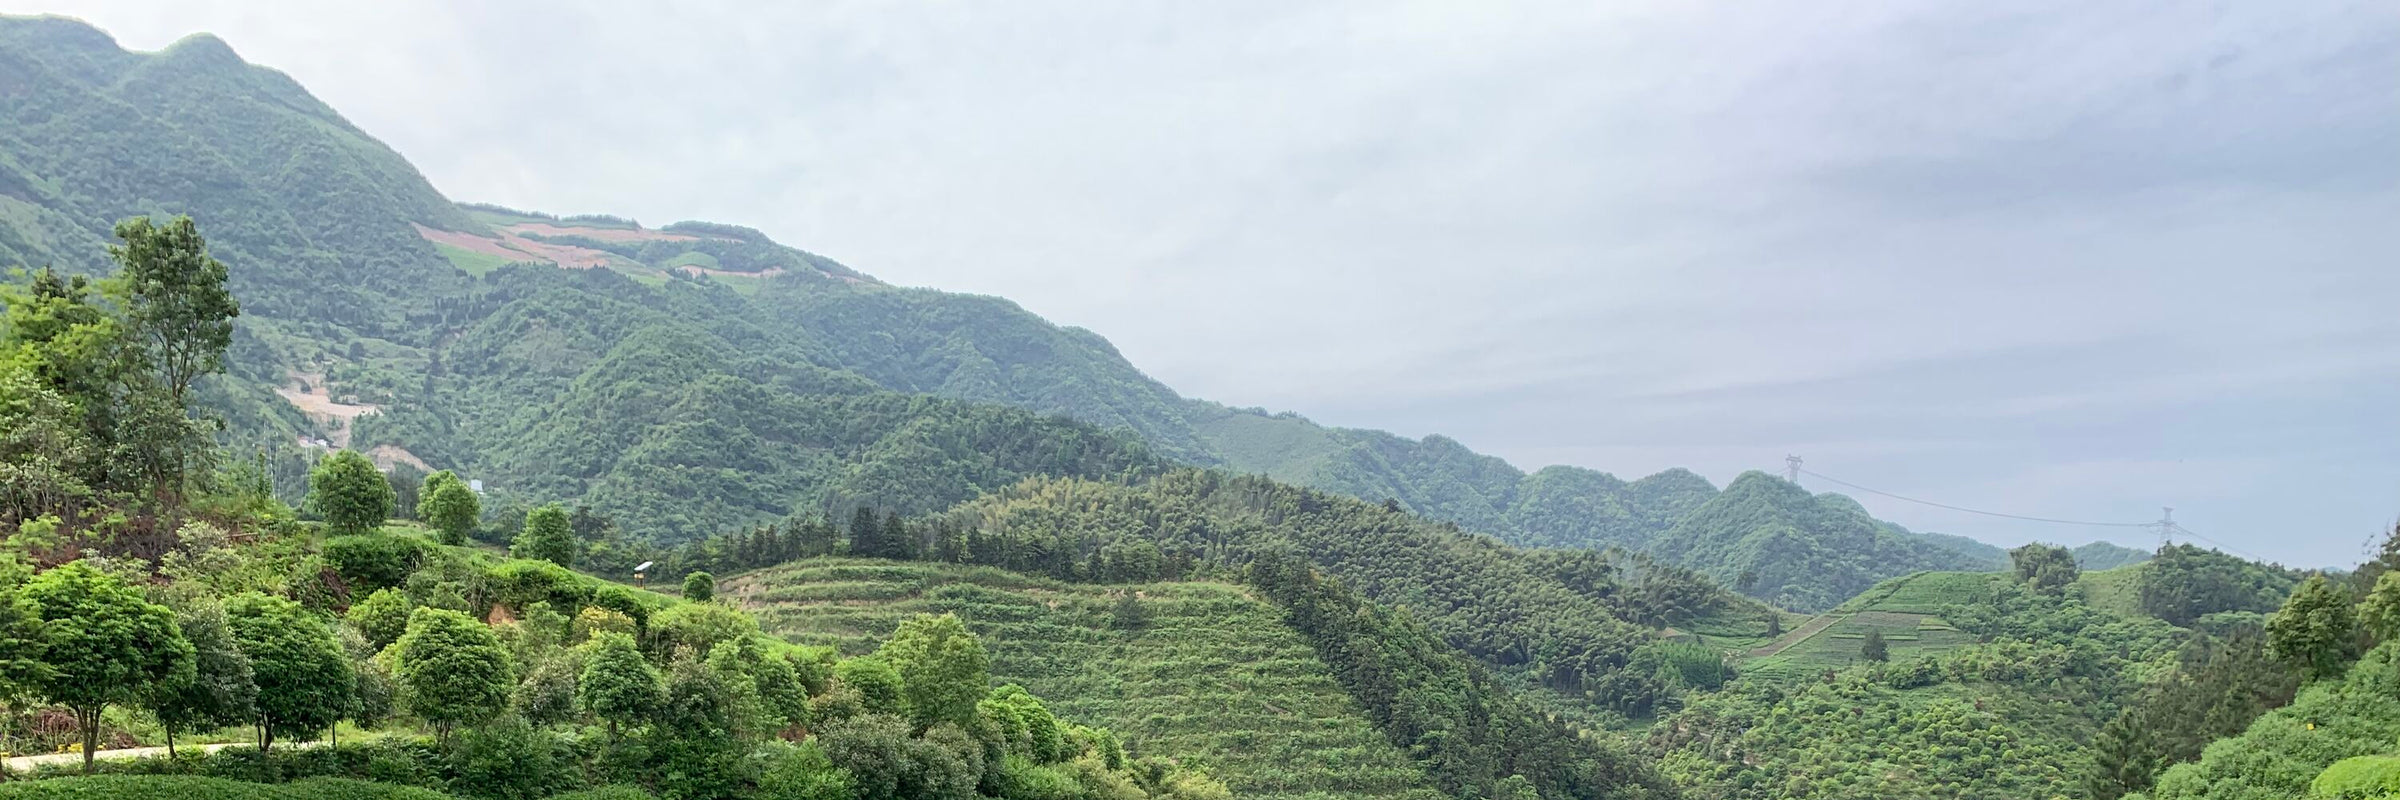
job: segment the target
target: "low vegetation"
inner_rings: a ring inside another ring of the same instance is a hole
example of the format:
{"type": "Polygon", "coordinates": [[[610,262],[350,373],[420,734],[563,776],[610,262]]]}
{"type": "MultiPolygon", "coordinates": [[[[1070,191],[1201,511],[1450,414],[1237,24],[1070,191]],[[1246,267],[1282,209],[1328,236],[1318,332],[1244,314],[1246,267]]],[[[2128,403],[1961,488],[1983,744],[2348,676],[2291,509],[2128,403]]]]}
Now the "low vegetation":
{"type": "Polygon", "coordinates": [[[755,613],[765,630],[795,642],[860,656],[874,651],[901,620],[924,614],[955,614],[991,646],[991,671],[995,681],[1019,684],[1047,699],[1058,714],[1108,726],[1141,749],[1173,754],[1184,762],[1203,766],[1240,797],[1391,797],[1432,792],[1424,772],[1383,736],[1306,642],[1284,625],[1281,610],[1237,585],[1207,581],[1097,585],[1068,583],[985,567],[816,557],[726,580],[723,595],[755,613]]]}

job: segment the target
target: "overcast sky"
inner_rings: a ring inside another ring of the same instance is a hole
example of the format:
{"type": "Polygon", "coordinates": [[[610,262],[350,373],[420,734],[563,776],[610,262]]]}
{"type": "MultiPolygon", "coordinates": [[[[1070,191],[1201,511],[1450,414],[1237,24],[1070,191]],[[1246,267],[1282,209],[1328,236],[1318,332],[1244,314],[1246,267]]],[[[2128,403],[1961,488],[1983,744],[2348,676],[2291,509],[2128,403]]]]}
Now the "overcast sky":
{"type": "MultiPolygon", "coordinates": [[[[1022,2],[943,5],[634,2],[290,4],[113,1],[25,7],[84,16],[140,50],[210,30],[252,61],[280,68],[411,159],[450,197],[550,211],[743,223],[894,282],[1006,296],[1057,322],[1096,329],[1148,372],[1187,395],[1303,413],[1326,424],[1445,434],[1526,467],[1569,462],[1632,477],[1686,465],[1720,482],[1800,453],[1815,471],[1889,491],[2022,514],[2140,522],[2170,504],[2191,528],[2242,551],[2302,565],[2346,564],[2400,513],[2400,5],[2386,0],[1695,3],[1401,4],[1022,2]]],[[[1860,494],[1886,519],[2008,543],[2108,538],[2146,546],[2143,533],[1994,521],[1860,494]]]]}

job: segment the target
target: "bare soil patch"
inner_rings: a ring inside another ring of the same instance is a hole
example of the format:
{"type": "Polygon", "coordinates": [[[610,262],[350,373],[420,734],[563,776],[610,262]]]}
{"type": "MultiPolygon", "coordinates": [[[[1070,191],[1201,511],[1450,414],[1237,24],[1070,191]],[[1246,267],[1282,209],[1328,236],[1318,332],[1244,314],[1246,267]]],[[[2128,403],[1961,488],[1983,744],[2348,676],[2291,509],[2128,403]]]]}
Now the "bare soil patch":
{"type": "Polygon", "coordinates": [[[530,222],[506,226],[501,230],[514,234],[534,234],[546,236],[578,236],[606,242],[674,241],[696,241],[704,237],[646,229],[632,229],[609,227],[592,227],[530,222]]]}
{"type": "Polygon", "coordinates": [[[424,472],[431,472],[435,469],[421,458],[400,446],[389,444],[381,444],[367,450],[366,454],[378,467],[388,470],[400,463],[407,463],[424,472]]]}
{"type": "Polygon", "coordinates": [[[421,237],[434,242],[517,261],[544,262],[567,268],[584,269],[607,266],[611,254],[595,249],[534,241],[505,229],[495,238],[457,232],[439,230],[417,225],[421,237]]]}
{"type": "Polygon", "coordinates": [[[339,402],[329,394],[322,373],[306,373],[294,371],[287,374],[287,382],[275,389],[276,393],[291,403],[326,431],[328,441],[337,447],[346,447],[350,440],[351,422],[360,416],[378,410],[377,406],[371,404],[339,402]]]}

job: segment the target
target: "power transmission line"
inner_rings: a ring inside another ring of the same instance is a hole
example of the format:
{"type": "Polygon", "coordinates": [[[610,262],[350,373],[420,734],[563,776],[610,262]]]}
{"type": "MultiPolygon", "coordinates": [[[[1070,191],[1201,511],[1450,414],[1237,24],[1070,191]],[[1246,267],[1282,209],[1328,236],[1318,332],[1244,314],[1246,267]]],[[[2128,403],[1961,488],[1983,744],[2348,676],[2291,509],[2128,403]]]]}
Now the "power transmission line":
{"type": "Polygon", "coordinates": [[[2015,520],[2067,525],[2126,528],[2153,528],[2159,530],[2162,542],[2171,541],[2173,535],[2178,533],[2209,544],[2225,552],[2263,563],[2269,561],[2199,534],[2171,518],[2172,509],[2167,509],[2161,520],[2153,522],[2111,522],[2064,519],[2014,514],[1964,507],[1906,496],[1845,481],[1800,467],[1798,456],[1786,457],[1789,474],[1809,476],[1855,490],[1894,499],[1953,511],[2015,520]]]}
{"type": "Polygon", "coordinates": [[[1904,501],[1943,509],[1994,517],[2018,520],[2058,524],[2104,527],[2156,527],[2161,523],[2153,522],[2107,522],[2076,520],[2031,516],[1989,511],[1953,505],[1910,497],[1855,484],[1802,468],[1792,467],[1796,472],[1856,490],[1904,501]]]}
{"type": "Polygon", "coordinates": [[[2178,523],[2172,525],[2174,531],[2209,544],[2220,550],[2260,563],[2276,563],[2271,561],[2232,547],[2216,540],[2201,535],[2178,523]]]}

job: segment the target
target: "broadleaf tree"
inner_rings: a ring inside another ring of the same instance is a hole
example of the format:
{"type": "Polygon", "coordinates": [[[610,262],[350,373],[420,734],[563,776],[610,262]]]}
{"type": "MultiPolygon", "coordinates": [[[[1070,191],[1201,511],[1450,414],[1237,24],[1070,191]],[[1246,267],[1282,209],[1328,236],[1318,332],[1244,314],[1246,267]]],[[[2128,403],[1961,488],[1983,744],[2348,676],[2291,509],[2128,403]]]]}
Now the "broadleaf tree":
{"type": "Polygon", "coordinates": [[[307,503],[325,518],[329,534],[338,535],[355,535],[373,531],[392,515],[396,495],[388,481],[366,456],[351,450],[340,450],[326,456],[310,471],[307,503]]]}
{"type": "Polygon", "coordinates": [[[392,645],[393,667],[407,710],[435,725],[439,737],[446,741],[455,725],[483,720],[507,707],[512,684],[508,653],[491,629],[463,613],[446,609],[420,608],[412,612],[406,633],[392,645]]]}
{"type": "Polygon", "coordinates": [[[518,558],[548,561],[563,567],[573,567],[577,549],[567,511],[554,504],[535,509],[528,513],[522,530],[512,543],[511,554],[518,558]]]}
{"type": "Polygon", "coordinates": [[[249,657],[258,691],[254,712],[260,735],[259,748],[270,749],[278,737],[310,735],[328,728],[352,712],[357,682],[351,662],[333,628],[295,601],[251,591],[227,600],[226,609],[235,640],[243,653],[249,657]]]}
{"type": "Polygon", "coordinates": [[[606,724],[612,741],[618,736],[621,727],[635,723],[649,715],[663,699],[664,686],[662,674],[645,659],[631,636],[620,632],[604,631],[595,634],[584,646],[584,667],[576,686],[576,705],[606,724]]]}
{"type": "Polygon", "coordinates": [[[436,530],[443,544],[457,546],[466,544],[468,535],[481,519],[481,500],[469,486],[454,473],[443,469],[427,476],[420,490],[420,496],[415,511],[418,517],[436,530]]]}
{"type": "Polygon", "coordinates": [[[954,613],[936,616],[923,614],[905,621],[878,650],[878,657],[891,665],[901,679],[902,708],[920,730],[944,721],[964,725],[972,722],[977,704],[989,691],[989,655],[981,643],[954,613]]]}
{"type": "Polygon", "coordinates": [[[85,771],[91,771],[103,713],[108,706],[137,703],[169,684],[189,679],[194,671],[192,650],[169,608],[146,601],[138,591],[79,560],[44,572],[30,580],[21,590],[44,624],[37,659],[45,668],[32,687],[38,694],[73,711],[82,739],[85,771]]]}
{"type": "Polygon", "coordinates": [[[177,624],[194,651],[194,669],[188,678],[178,675],[149,696],[149,709],[164,733],[170,758],[175,754],[175,734],[192,733],[248,723],[254,714],[257,690],[250,659],[239,649],[223,606],[207,596],[183,600],[176,609],[177,624]]]}

